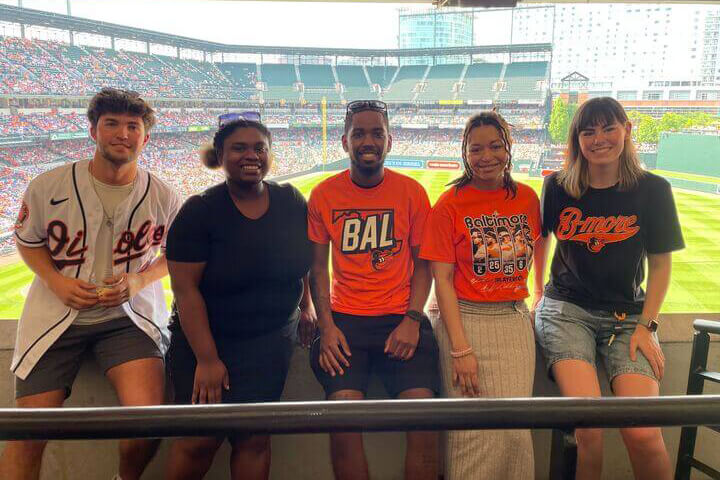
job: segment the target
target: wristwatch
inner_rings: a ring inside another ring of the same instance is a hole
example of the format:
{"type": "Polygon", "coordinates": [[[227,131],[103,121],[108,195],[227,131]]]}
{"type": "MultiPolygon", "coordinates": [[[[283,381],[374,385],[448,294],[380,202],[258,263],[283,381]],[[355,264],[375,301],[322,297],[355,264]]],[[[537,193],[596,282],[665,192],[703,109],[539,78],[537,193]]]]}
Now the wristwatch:
{"type": "Polygon", "coordinates": [[[659,322],[655,319],[651,319],[645,320],[641,318],[638,323],[643,326],[647,328],[650,332],[656,332],[658,328],[659,324],[659,322]]]}
{"type": "Polygon", "coordinates": [[[419,323],[420,323],[425,319],[429,320],[427,316],[422,312],[420,312],[416,310],[410,310],[406,311],[405,316],[406,316],[419,323]]]}

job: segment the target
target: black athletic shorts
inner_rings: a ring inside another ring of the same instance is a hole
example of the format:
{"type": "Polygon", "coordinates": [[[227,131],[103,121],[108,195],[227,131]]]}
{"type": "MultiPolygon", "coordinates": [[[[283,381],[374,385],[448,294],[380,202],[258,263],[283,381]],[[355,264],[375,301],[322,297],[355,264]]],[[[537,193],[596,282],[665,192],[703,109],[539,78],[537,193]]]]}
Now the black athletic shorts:
{"type": "MultiPolygon", "coordinates": [[[[297,327],[297,322],[293,321],[284,327],[259,336],[248,338],[233,338],[223,337],[214,339],[220,359],[224,364],[229,374],[230,390],[222,390],[222,403],[253,403],[279,401],[283,391],[294,346],[294,331],[297,327]]],[[[171,343],[167,358],[171,378],[174,388],[176,404],[191,404],[196,364],[196,358],[182,330],[178,328],[172,330],[171,343]]]]}
{"type": "Polygon", "coordinates": [[[379,376],[390,396],[394,398],[406,390],[417,388],[427,388],[437,395],[439,391],[438,346],[430,323],[425,319],[421,324],[418,345],[412,358],[408,360],[394,359],[384,352],[385,342],[390,334],[402,321],[404,315],[396,314],[381,316],[359,316],[333,312],[333,318],[336,326],[343,332],[351,350],[350,367],[344,367],[344,374],[332,376],[325,372],[319,365],[319,337],[315,339],[311,350],[310,363],[316,377],[324,389],[327,397],[341,390],[356,390],[366,395],[370,373],[374,372],[379,376]]]}

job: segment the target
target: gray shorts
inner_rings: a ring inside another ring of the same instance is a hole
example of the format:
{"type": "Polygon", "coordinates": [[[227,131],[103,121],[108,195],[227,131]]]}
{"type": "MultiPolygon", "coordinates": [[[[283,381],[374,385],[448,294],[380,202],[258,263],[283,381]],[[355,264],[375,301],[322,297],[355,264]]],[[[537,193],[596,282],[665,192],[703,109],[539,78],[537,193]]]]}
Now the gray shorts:
{"type": "Polygon", "coordinates": [[[102,371],[107,372],[110,368],[136,359],[157,357],[162,358],[162,354],[155,342],[145,333],[137,327],[128,316],[93,325],[71,325],[48,350],[37,363],[25,380],[15,377],[15,398],[57,390],[65,390],[65,398],[70,395],[72,386],[81,364],[85,351],[91,350],[102,371]]]}
{"type": "Polygon", "coordinates": [[[630,359],[630,339],[635,330],[640,315],[627,315],[626,319],[619,323],[620,332],[616,336],[611,345],[607,345],[618,323],[613,312],[582,308],[572,303],[553,299],[544,296],[538,304],[535,315],[535,323],[536,339],[544,355],[549,374],[552,365],[558,361],[570,359],[581,360],[596,366],[596,351],[603,360],[610,382],[618,375],[630,373],[645,375],[657,380],[651,366],[642,352],[638,348],[636,362],[630,359]]]}

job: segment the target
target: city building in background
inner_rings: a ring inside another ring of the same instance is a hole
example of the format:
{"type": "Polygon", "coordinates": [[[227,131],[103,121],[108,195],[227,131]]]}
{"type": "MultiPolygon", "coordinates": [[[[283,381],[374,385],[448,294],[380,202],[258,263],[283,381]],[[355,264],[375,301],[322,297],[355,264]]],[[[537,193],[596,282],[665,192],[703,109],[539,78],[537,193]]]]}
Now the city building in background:
{"type": "MultiPolygon", "coordinates": [[[[398,45],[399,49],[417,49],[473,46],[473,14],[466,9],[452,8],[417,11],[410,9],[401,9],[398,16],[399,26],[398,45]]],[[[451,56],[445,57],[436,57],[435,62],[439,64],[462,63],[464,59],[451,56]]],[[[427,64],[429,57],[411,57],[403,59],[403,64],[427,64]]]]}

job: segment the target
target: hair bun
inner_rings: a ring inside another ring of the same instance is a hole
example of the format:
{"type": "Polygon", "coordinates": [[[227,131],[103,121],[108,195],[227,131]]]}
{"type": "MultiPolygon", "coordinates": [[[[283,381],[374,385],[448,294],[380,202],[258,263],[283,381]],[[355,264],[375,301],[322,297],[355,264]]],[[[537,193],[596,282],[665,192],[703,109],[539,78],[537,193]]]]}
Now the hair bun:
{"type": "Polygon", "coordinates": [[[206,144],[201,147],[200,153],[200,157],[202,162],[207,168],[212,169],[217,169],[220,165],[220,163],[217,155],[217,151],[211,144],[206,144]]]}

